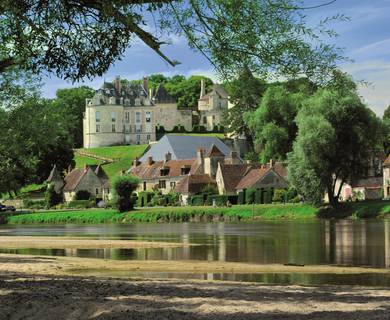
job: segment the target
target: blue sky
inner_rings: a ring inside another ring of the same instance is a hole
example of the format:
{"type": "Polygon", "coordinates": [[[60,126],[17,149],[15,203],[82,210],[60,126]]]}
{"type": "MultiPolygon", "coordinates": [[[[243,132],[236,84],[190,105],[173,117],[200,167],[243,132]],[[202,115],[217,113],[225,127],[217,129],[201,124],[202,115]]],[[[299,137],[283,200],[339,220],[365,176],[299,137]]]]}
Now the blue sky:
{"type": "MultiPolygon", "coordinates": [[[[382,115],[386,106],[390,104],[390,0],[337,0],[334,4],[317,9],[310,10],[306,12],[310,23],[318,21],[322,18],[339,13],[344,14],[350,18],[350,22],[339,22],[332,25],[334,30],[339,33],[339,37],[332,40],[338,46],[345,48],[345,55],[353,60],[353,62],[342,63],[340,67],[351,74],[355,80],[364,80],[369,84],[360,86],[360,93],[364,100],[378,115],[382,115]]],[[[117,75],[129,79],[139,79],[146,75],[154,73],[162,73],[166,75],[183,74],[187,76],[193,74],[202,74],[216,79],[213,69],[204,57],[188,48],[184,39],[174,37],[170,39],[172,44],[164,48],[164,51],[169,57],[180,61],[181,65],[174,68],[170,66],[160,58],[149,48],[137,41],[127,50],[122,60],[115,63],[103,77],[97,77],[91,81],[87,80],[83,83],[98,89],[104,79],[111,80],[117,75]]],[[[72,84],[57,78],[53,77],[44,79],[43,93],[47,97],[54,97],[56,89],[80,85],[81,83],[72,84]]],[[[329,0],[305,0],[308,5],[321,4],[329,0]]]]}

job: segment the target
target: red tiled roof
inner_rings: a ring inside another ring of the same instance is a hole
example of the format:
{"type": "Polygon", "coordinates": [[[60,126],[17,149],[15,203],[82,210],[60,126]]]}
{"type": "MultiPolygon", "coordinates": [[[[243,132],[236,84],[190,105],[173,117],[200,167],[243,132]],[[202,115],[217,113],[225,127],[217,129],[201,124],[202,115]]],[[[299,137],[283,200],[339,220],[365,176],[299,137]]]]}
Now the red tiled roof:
{"type": "Polygon", "coordinates": [[[169,169],[168,173],[165,177],[175,177],[182,176],[182,168],[192,168],[196,161],[195,159],[191,159],[187,160],[178,160],[160,161],[156,161],[149,165],[146,161],[140,165],[131,168],[130,172],[135,175],[141,179],[146,179],[161,178],[161,169],[169,169]]]}
{"type": "Polygon", "coordinates": [[[210,184],[216,186],[216,182],[208,175],[204,174],[200,175],[193,175],[191,174],[186,176],[176,184],[175,191],[184,194],[196,194],[202,191],[206,186],[210,184]]]}
{"type": "Polygon", "coordinates": [[[228,193],[235,192],[235,189],[237,185],[243,178],[247,172],[251,167],[251,165],[247,164],[220,164],[220,168],[222,175],[226,192],[228,193]]]}
{"type": "Polygon", "coordinates": [[[382,188],[383,184],[383,177],[372,177],[370,178],[360,179],[351,183],[351,186],[354,188],[361,187],[369,189],[373,189],[382,188]]]}
{"type": "Polygon", "coordinates": [[[261,168],[257,168],[251,169],[249,171],[239,182],[236,186],[235,189],[239,190],[249,188],[251,187],[259,181],[264,175],[264,174],[270,170],[270,168],[262,167],[261,168]]]}
{"type": "Polygon", "coordinates": [[[64,179],[65,183],[63,191],[68,192],[74,191],[77,186],[83,177],[87,172],[90,168],[88,167],[86,168],[81,168],[72,170],[64,179]]]}

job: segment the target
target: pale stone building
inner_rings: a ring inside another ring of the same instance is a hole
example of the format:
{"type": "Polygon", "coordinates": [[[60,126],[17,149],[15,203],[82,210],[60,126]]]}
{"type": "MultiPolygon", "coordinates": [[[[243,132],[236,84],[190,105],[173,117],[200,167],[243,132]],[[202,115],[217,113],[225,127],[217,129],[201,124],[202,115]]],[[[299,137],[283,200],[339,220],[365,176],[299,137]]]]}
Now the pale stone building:
{"type": "Polygon", "coordinates": [[[154,90],[149,90],[148,78],[144,78],[143,84],[134,84],[122,81],[118,76],[112,83],[108,82],[104,82],[103,86],[97,90],[92,99],[87,99],[83,123],[84,148],[128,144],[145,144],[156,140],[156,126],[161,125],[168,130],[172,130],[174,126],[180,124],[190,131],[192,128],[192,110],[178,110],[176,100],[170,96],[163,86],[160,86],[154,90]]]}
{"type": "Polygon", "coordinates": [[[199,124],[206,127],[207,131],[213,130],[214,126],[221,125],[224,113],[228,109],[229,103],[229,99],[228,94],[224,88],[219,84],[213,84],[212,90],[206,94],[205,87],[205,82],[203,78],[201,81],[201,87],[200,98],[198,101],[198,106],[199,124]]]}

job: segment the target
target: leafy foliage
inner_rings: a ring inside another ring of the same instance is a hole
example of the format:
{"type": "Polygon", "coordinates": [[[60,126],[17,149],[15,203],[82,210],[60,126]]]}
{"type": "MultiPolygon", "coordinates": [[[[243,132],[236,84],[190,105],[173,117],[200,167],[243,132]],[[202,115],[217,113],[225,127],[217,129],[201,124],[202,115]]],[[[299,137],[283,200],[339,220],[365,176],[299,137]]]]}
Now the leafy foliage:
{"type": "Polygon", "coordinates": [[[63,200],[62,193],[57,193],[54,188],[54,185],[50,184],[49,184],[46,191],[45,196],[46,205],[49,209],[50,208],[62,202],[63,200]]]}
{"type": "Polygon", "coordinates": [[[223,76],[236,75],[245,65],[258,74],[265,76],[270,72],[287,75],[304,74],[321,77],[328,74],[340,57],[339,50],[323,41],[325,35],[332,37],[336,34],[326,26],[333,20],[344,20],[340,15],[325,19],[313,28],[307,27],[303,7],[303,0],[285,0],[263,1],[253,0],[239,1],[235,0],[151,1],[125,1],[121,0],[103,1],[98,0],[80,1],[45,1],[24,0],[20,1],[2,1],[0,5],[0,73],[13,66],[18,66],[23,70],[30,70],[34,73],[49,72],[66,79],[76,80],[88,77],[101,76],[124,52],[137,37],[171,65],[175,66],[179,63],[165,55],[160,48],[164,41],[158,37],[162,34],[173,34],[186,38],[190,46],[207,57],[223,76]],[[147,18],[153,16],[155,35],[148,31],[150,25],[147,18]]]}
{"type": "Polygon", "coordinates": [[[115,191],[115,199],[117,207],[120,212],[128,211],[132,209],[134,205],[132,201],[132,194],[136,189],[139,183],[139,179],[137,177],[126,175],[122,175],[124,176],[119,176],[114,180],[113,187],[115,191]]]}
{"type": "Polygon", "coordinates": [[[372,111],[362,103],[356,91],[356,86],[350,78],[342,74],[337,74],[333,83],[327,87],[319,90],[309,99],[305,102],[297,117],[298,133],[293,149],[288,158],[289,179],[298,190],[308,200],[316,204],[320,203],[326,190],[330,203],[336,205],[342,188],[336,189],[336,181],[340,181],[342,185],[352,177],[356,178],[361,177],[366,173],[371,153],[376,147],[380,138],[380,123],[372,111]]]}

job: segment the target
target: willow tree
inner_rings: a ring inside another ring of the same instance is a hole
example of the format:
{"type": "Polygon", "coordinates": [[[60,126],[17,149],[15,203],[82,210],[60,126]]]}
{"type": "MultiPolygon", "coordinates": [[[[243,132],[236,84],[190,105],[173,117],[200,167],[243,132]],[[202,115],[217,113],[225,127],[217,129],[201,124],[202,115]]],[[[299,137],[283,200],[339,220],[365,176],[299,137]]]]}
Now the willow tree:
{"type": "MultiPolygon", "coordinates": [[[[221,75],[228,76],[236,75],[246,65],[254,74],[265,75],[270,73],[288,75],[304,74],[311,76],[327,74],[335,65],[340,56],[338,49],[322,41],[318,34],[333,36],[334,31],[327,29],[327,23],[333,19],[326,19],[313,28],[309,28],[306,23],[305,8],[302,0],[113,0],[60,0],[52,1],[30,0],[2,0],[0,4],[0,74],[13,67],[24,70],[30,70],[35,74],[48,72],[65,79],[76,80],[102,75],[116,61],[122,57],[126,49],[138,39],[143,42],[172,67],[181,62],[163,52],[171,34],[185,37],[191,47],[205,55],[221,75]]],[[[336,15],[335,19],[344,18],[336,15]]]]}

